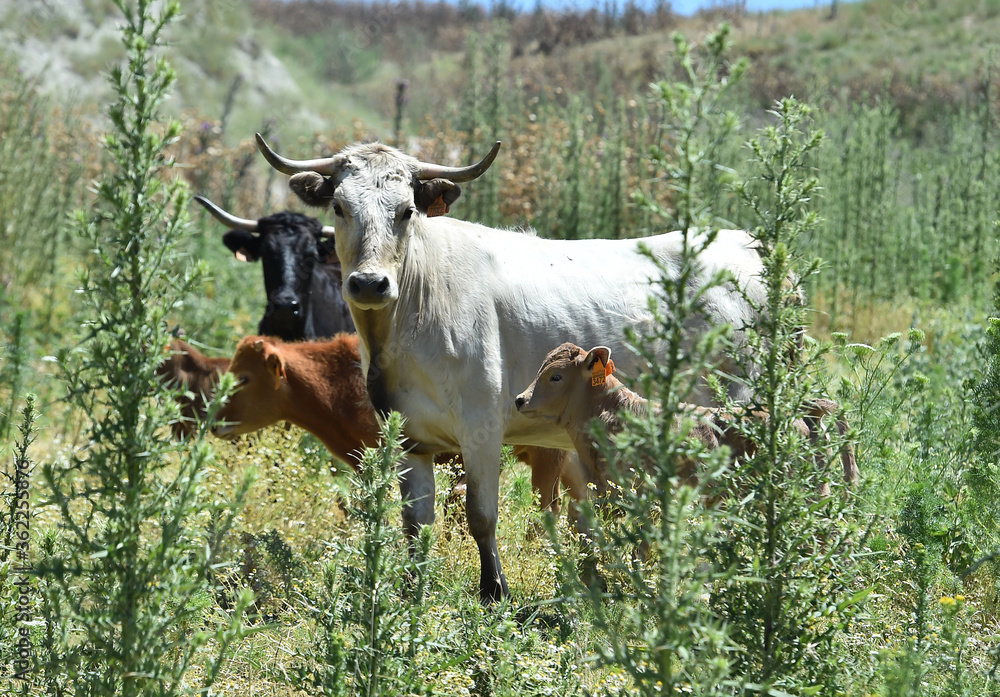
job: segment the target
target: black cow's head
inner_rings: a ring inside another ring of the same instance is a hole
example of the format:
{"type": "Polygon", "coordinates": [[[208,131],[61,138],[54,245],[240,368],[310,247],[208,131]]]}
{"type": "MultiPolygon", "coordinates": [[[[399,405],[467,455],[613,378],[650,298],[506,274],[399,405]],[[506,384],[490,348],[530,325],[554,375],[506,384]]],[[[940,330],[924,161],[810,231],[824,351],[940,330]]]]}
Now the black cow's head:
{"type": "Polygon", "coordinates": [[[309,307],[317,264],[327,265],[323,271],[338,270],[339,265],[334,248],[332,229],[324,226],[315,218],[292,212],[280,212],[255,221],[238,218],[224,211],[202,197],[195,198],[219,220],[231,228],[223,237],[223,242],[240,261],[249,262],[261,260],[267,303],[264,315],[259,324],[258,333],[291,341],[314,337],[308,336],[307,327],[311,312],[323,310],[309,307]]]}

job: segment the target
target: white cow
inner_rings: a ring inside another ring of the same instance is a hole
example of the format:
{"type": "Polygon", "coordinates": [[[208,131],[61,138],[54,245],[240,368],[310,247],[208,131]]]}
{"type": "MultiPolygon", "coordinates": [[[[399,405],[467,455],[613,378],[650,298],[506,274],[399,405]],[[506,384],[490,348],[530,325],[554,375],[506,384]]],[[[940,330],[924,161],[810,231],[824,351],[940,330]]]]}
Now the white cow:
{"type": "MultiPolygon", "coordinates": [[[[439,216],[461,193],[455,182],[478,178],[492,163],[500,144],[480,163],[460,169],[427,164],[380,143],[350,146],[329,159],[290,161],[274,153],[258,134],[258,147],[274,168],[294,176],[289,185],[308,204],[334,207],[335,243],[345,279],[343,292],[360,335],[363,362],[373,402],[378,410],[397,409],[407,418],[406,434],[413,446],[405,461],[400,486],[407,504],[403,513],[405,530],[412,535],[419,525],[434,522],[433,454],[460,449],[468,473],[467,514],[470,530],[479,548],[481,564],[480,594],[485,602],[508,594],[498,554],[496,533],[501,445],[507,443],[571,449],[573,445],[563,428],[518,414],[513,402],[552,347],[568,340],[581,345],[607,344],[619,359],[621,372],[637,374],[637,359],[624,347],[623,328],[651,329],[652,319],[647,302],[656,265],[638,253],[639,240],[556,241],[439,216]]],[[[766,294],[759,277],[763,266],[751,238],[744,231],[722,231],[700,259],[703,266],[699,285],[719,270],[728,270],[759,304],[766,294]]],[[[744,327],[755,319],[752,308],[731,285],[708,291],[706,321],[744,327]]],[[[677,269],[682,237],[678,232],[641,239],[672,272],[677,269]]],[[[734,383],[731,391],[739,397],[742,388],[734,383]]]]}

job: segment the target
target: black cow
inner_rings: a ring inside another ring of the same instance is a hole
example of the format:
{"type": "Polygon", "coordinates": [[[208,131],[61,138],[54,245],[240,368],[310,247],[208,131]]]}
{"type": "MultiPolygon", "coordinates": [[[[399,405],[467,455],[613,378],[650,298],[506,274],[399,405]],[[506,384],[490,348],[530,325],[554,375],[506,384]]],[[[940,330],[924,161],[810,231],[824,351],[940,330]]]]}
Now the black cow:
{"type": "Polygon", "coordinates": [[[267,303],[264,315],[259,324],[258,333],[290,341],[329,338],[341,332],[354,332],[355,328],[346,303],[341,294],[342,279],[339,260],[334,249],[333,228],[324,226],[315,218],[287,211],[264,217],[257,221],[235,217],[201,196],[195,196],[196,200],[218,220],[231,229],[223,237],[223,242],[240,261],[249,262],[261,259],[267,303]]]}

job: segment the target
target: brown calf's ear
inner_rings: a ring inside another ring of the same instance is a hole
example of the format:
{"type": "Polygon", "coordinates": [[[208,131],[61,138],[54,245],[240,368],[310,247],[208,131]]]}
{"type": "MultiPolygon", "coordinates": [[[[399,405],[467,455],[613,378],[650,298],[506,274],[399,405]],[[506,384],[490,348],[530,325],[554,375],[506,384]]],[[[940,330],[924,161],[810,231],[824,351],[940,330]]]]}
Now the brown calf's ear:
{"type": "Polygon", "coordinates": [[[450,206],[458,199],[461,193],[461,187],[447,179],[434,179],[424,182],[417,182],[414,186],[414,201],[418,209],[429,217],[447,214],[450,206]]]}
{"type": "Polygon", "coordinates": [[[279,389],[283,382],[287,382],[287,378],[285,370],[285,364],[283,358],[277,353],[272,351],[267,353],[265,360],[269,371],[273,374],[275,383],[275,390],[279,389]]]}
{"type": "Polygon", "coordinates": [[[591,385],[596,386],[603,385],[608,377],[614,372],[614,365],[610,358],[610,349],[603,346],[592,348],[586,355],[583,361],[583,365],[587,371],[591,373],[591,385]]]}
{"type": "Polygon", "coordinates": [[[307,205],[324,208],[329,206],[333,200],[336,184],[331,177],[326,177],[314,172],[301,172],[292,176],[289,181],[289,188],[307,205]]]}

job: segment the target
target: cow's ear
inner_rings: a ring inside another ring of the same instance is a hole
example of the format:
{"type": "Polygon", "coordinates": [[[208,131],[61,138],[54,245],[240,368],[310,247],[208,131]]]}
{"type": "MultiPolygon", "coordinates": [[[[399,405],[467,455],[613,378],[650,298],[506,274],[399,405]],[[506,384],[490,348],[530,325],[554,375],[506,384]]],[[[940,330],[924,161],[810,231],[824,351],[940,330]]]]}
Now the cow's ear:
{"type": "Polygon", "coordinates": [[[603,346],[599,346],[591,349],[585,356],[583,362],[584,367],[588,370],[592,370],[597,360],[600,360],[603,365],[607,365],[610,361],[610,348],[603,346]]]}
{"type": "Polygon", "coordinates": [[[582,364],[585,370],[591,374],[591,382],[592,386],[598,386],[604,384],[606,378],[612,374],[615,370],[613,361],[610,358],[610,351],[609,347],[599,346],[590,350],[585,356],[582,364]]]}
{"type": "Polygon", "coordinates": [[[302,172],[292,176],[289,181],[289,187],[305,204],[316,207],[326,208],[332,203],[336,187],[334,180],[330,177],[326,177],[314,172],[302,172]]]}
{"type": "Polygon", "coordinates": [[[340,262],[335,249],[335,238],[332,236],[319,236],[317,242],[317,256],[320,262],[326,264],[339,264],[340,262]]]}
{"type": "Polygon", "coordinates": [[[255,262],[259,257],[260,237],[244,230],[231,230],[223,236],[223,242],[234,254],[239,261],[246,262],[255,262]]]}
{"type": "Polygon", "coordinates": [[[425,182],[417,182],[414,189],[414,200],[418,209],[429,217],[447,214],[450,206],[460,197],[461,187],[447,179],[433,179],[425,182]]]}
{"type": "Polygon", "coordinates": [[[267,352],[265,359],[268,370],[274,377],[275,390],[279,389],[283,383],[287,382],[287,378],[285,370],[285,363],[283,357],[278,353],[272,350],[267,352]]]}

